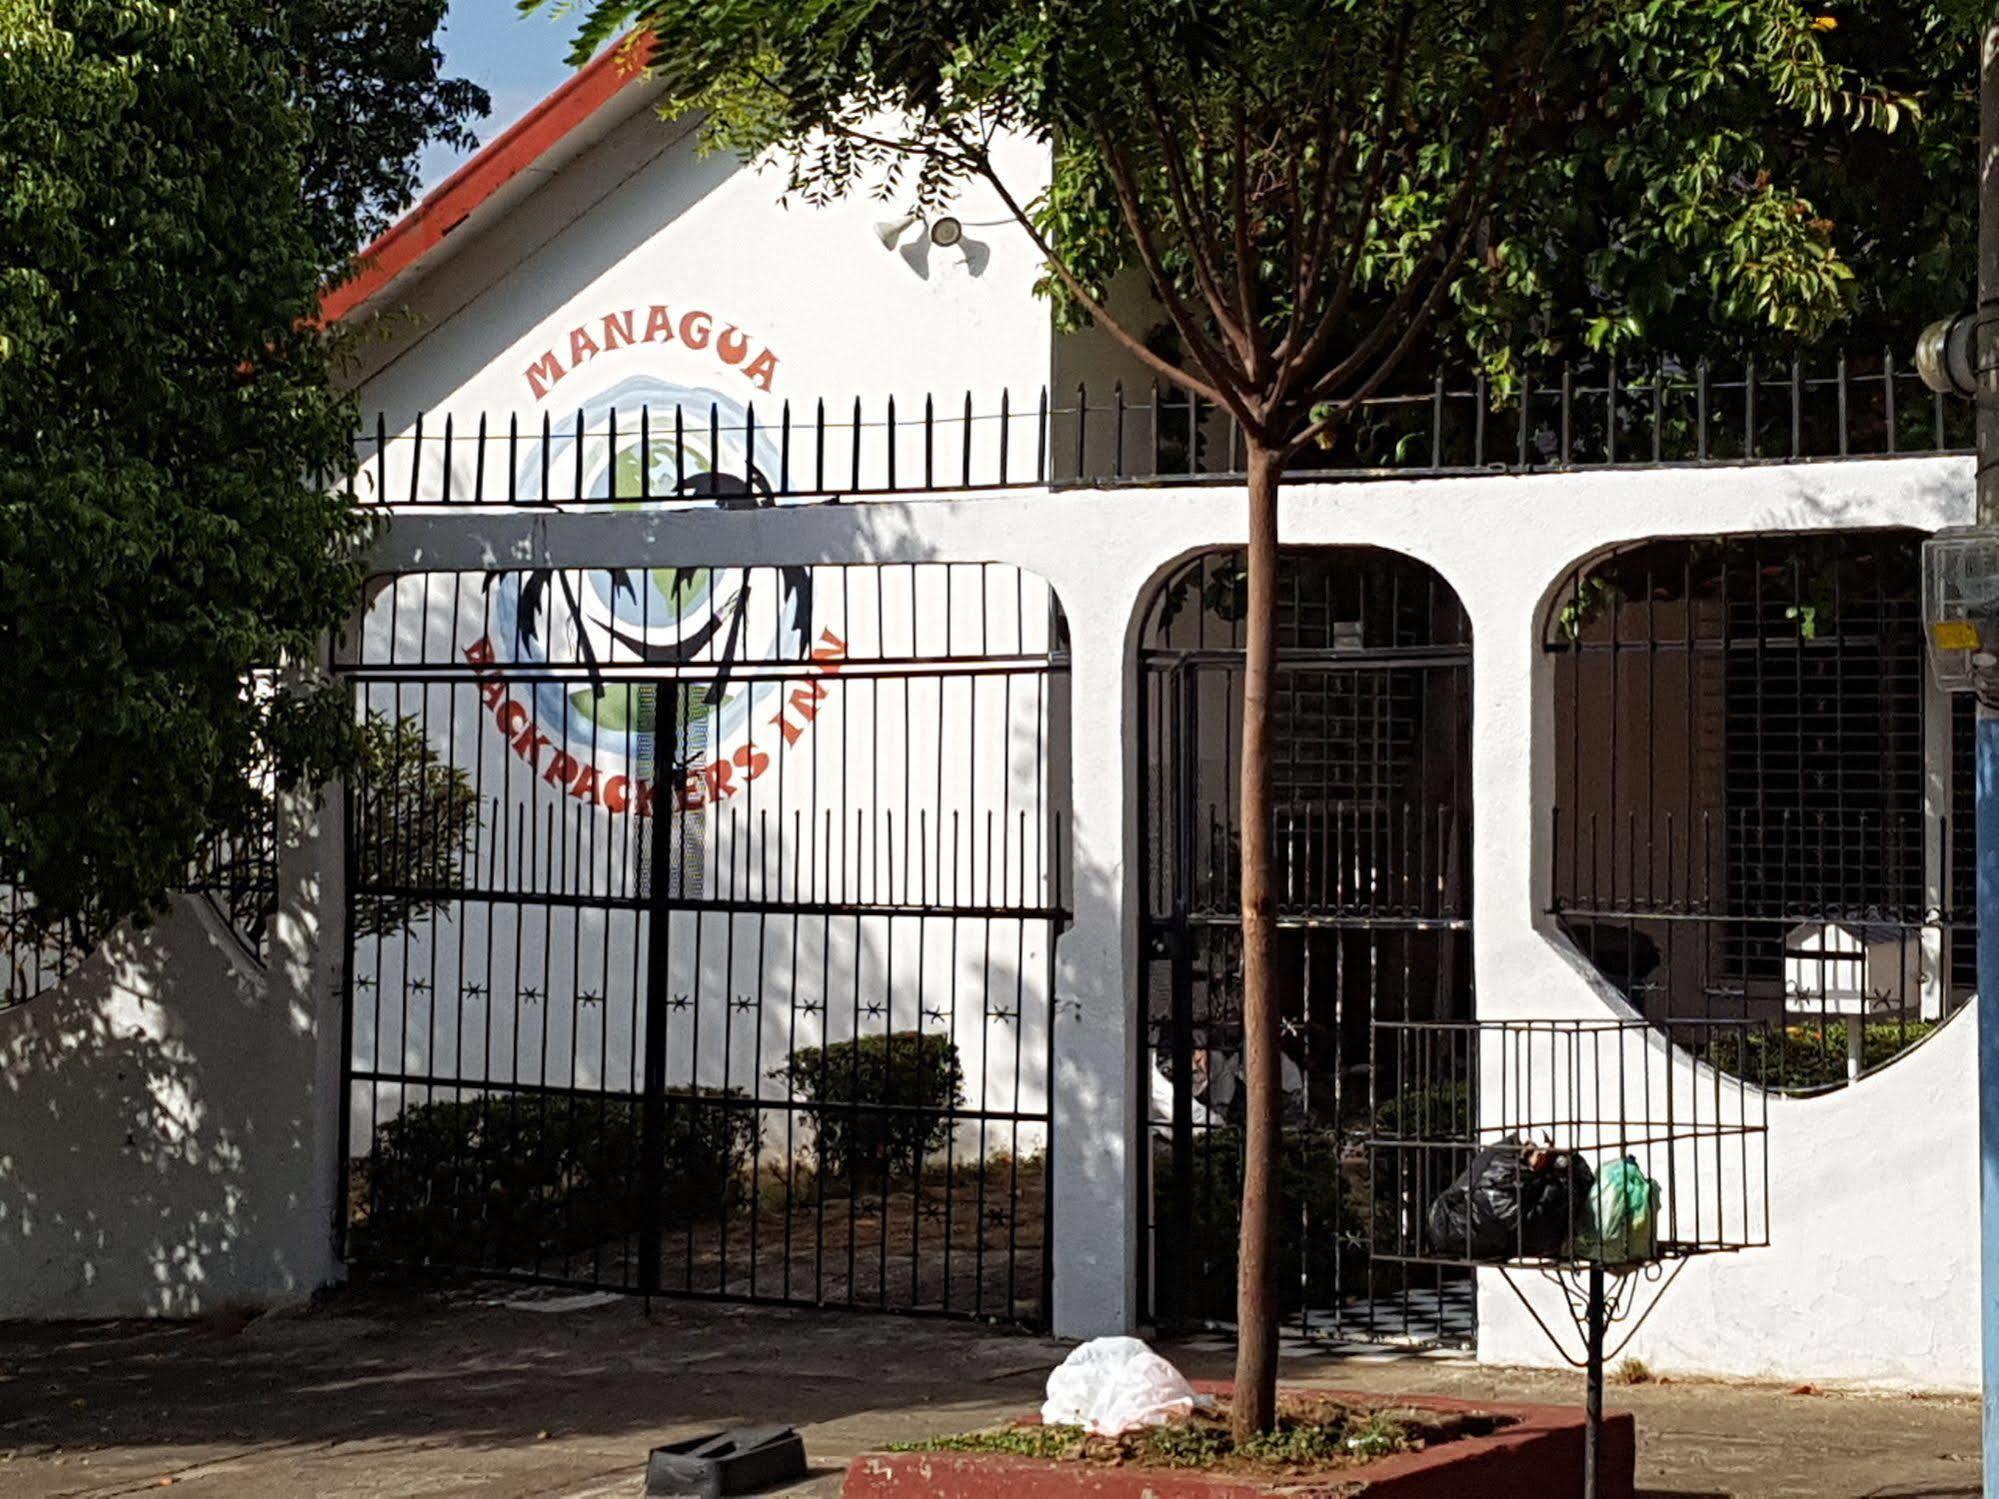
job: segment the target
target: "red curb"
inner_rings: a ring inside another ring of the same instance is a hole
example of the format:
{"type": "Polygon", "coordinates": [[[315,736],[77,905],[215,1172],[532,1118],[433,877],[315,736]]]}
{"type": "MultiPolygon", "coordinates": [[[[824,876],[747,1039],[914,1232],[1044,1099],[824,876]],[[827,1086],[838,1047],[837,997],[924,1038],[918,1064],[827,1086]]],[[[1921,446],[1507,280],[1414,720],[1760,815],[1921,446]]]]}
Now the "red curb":
{"type": "MultiPolygon", "coordinates": [[[[1264,1479],[1172,1469],[1124,1468],[1005,1455],[945,1452],[863,1453],[848,1468],[842,1492],[850,1499],[1069,1499],[1080,1494],[1105,1499],[1432,1499],[1566,1499],[1581,1495],[1585,1417],[1578,1407],[1474,1403],[1437,1397],[1394,1396],[1316,1389],[1310,1392],[1356,1403],[1403,1406],[1454,1414],[1478,1412],[1509,1418],[1510,1425],[1490,1435],[1467,1438],[1314,1477],[1264,1479]]],[[[1599,1499],[1635,1499],[1635,1426],[1630,1413],[1605,1415],[1599,1469],[1599,1499]]],[[[1204,1382],[1198,1387],[1216,1393],[1229,1387],[1204,1382]]]]}

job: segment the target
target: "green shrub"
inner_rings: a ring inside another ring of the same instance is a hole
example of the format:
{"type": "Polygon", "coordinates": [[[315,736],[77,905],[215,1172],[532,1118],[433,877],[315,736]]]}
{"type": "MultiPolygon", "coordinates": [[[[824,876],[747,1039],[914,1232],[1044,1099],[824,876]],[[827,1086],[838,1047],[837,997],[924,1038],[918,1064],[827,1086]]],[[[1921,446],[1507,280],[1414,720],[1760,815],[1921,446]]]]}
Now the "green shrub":
{"type": "Polygon", "coordinates": [[[788,1063],[772,1070],[768,1076],[785,1082],[802,1101],[815,1130],[815,1150],[821,1170],[849,1180],[917,1174],[926,1155],[946,1144],[954,1123],[948,1114],[963,1102],[963,1073],[956,1045],[945,1035],[905,1031],[870,1036],[795,1052],[788,1063]]]}
{"type": "MultiPolygon", "coordinates": [[[[1240,1129],[1216,1127],[1194,1132],[1189,1220],[1184,1240],[1174,1216],[1176,1179],[1170,1141],[1154,1137],[1154,1202],[1163,1304],[1180,1318],[1233,1320],[1241,1210],[1242,1136],[1240,1129]]],[[[1282,1311],[1296,1311],[1305,1303],[1307,1282],[1316,1305],[1328,1302],[1336,1279],[1354,1289],[1365,1270],[1365,1222],[1360,1194],[1343,1171],[1341,1139],[1335,1131],[1287,1126],[1281,1147],[1277,1283],[1282,1311]]]]}
{"type": "Polygon", "coordinates": [[[1469,1083],[1456,1083],[1423,1088],[1411,1088],[1380,1103],[1375,1110],[1375,1133],[1385,1139],[1409,1141],[1475,1141],[1477,1137],[1476,1101],[1469,1083]]]}
{"type": "MultiPolygon", "coordinates": [[[[1714,1040],[1702,1040],[1699,1024],[1685,1024],[1675,1033],[1691,1040],[1693,1050],[1720,1070],[1777,1091],[1807,1091],[1839,1085],[1848,1081],[1848,1019],[1793,1023],[1780,1029],[1750,1029],[1734,1035],[1719,1027],[1714,1040]]],[[[1914,1020],[1864,1024],[1863,1065],[1866,1071],[1881,1066],[1932,1032],[1937,1022],[1914,1020]]]]}
{"type": "MultiPolygon", "coordinates": [[[[623,1240],[645,1226],[641,1102],[629,1094],[586,1097],[499,1095],[412,1105],[376,1128],[374,1149],[354,1164],[356,1257],[515,1270],[623,1240]]],[[[754,1155],[757,1126],[755,1109],[723,1101],[743,1098],[739,1089],[672,1091],[664,1101],[660,1226],[675,1227],[721,1214],[736,1198],[754,1155]]]]}
{"type": "Polygon", "coordinates": [[[354,936],[393,936],[412,929],[422,918],[446,910],[464,887],[480,826],[480,798],[467,772],[445,761],[429,743],[422,722],[407,715],[394,720],[371,712],[359,727],[361,760],[350,780],[357,882],[353,919],[354,936]]]}

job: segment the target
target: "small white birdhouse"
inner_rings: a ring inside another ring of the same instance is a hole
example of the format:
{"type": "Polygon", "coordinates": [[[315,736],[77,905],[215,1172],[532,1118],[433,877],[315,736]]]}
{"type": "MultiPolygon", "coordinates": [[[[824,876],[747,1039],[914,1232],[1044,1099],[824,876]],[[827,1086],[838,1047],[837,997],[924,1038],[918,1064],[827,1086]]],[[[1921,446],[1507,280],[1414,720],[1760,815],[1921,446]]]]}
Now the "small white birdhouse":
{"type": "Polygon", "coordinates": [[[1865,1066],[1865,1022],[1899,1018],[1904,1011],[1921,1009],[1924,974],[1923,952],[1918,933],[1904,926],[1883,924],[1819,922],[1797,925],[1787,935],[1783,951],[1786,1013],[1808,1018],[1846,1017],[1849,1080],[1859,1078],[1865,1066]]]}
{"type": "Polygon", "coordinates": [[[1789,931],[1784,944],[1784,981],[1786,1009],[1816,1016],[1892,1017],[1921,1005],[1923,981],[1923,952],[1918,933],[1900,925],[1809,921],[1789,931]]]}

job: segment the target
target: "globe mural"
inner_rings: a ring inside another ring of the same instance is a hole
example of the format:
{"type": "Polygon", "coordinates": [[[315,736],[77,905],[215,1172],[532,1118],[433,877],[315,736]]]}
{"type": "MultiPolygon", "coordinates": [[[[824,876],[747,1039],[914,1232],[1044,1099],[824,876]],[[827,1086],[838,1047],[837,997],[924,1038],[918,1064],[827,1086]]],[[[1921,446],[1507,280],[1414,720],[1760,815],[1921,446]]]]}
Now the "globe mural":
{"type": "MultiPolygon", "coordinates": [[[[541,731],[578,758],[646,774],[653,756],[657,692],[648,682],[629,680],[630,668],[699,669],[707,680],[679,697],[681,758],[716,752],[740,738],[764,702],[782,694],[782,682],[742,680],[734,670],[742,662],[805,661],[811,636],[812,586],[809,568],[755,569],[668,566],[645,569],[542,569],[495,574],[489,582],[496,649],[519,669],[550,662],[584,667],[584,680],[519,681],[541,731]]],[[[582,405],[578,419],[550,432],[546,456],[538,453],[516,477],[517,503],[541,503],[546,481],[557,499],[580,493],[587,505],[608,510],[667,506],[757,506],[777,503],[768,478],[778,458],[764,432],[751,435],[746,409],[713,391],[637,374],[582,405]],[[580,487],[556,486],[556,476],[581,476],[580,487]]]]}

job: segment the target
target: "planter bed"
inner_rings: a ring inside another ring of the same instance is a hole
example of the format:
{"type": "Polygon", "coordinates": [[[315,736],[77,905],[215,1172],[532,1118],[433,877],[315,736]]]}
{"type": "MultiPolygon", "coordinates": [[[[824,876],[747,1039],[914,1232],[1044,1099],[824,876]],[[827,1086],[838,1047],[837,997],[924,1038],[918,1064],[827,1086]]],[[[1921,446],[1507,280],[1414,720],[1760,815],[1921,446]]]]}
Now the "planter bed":
{"type": "MultiPolygon", "coordinates": [[[[1583,1413],[1578,1407],[1485,1404],[1431,1397],[1386,1397],[1357,1391],[1281,1391],[1280,1411],[1297,1409],[1293,1402],[1310,1399],[1368,1410],[1411,1412],[1441,1428],[1434,1445],[1316,1468],[1292,1463],[1252,1470],[1239,1463],[1217,1467],[1167,1466],[1102,1456],[1054,1458],[1011,1451],[920,1450],[868,1452],[856,1457],[848,1469],[843,1492],[851,1499],[1060,1499],[1083,1494],[1096,1499],[1353,1499],[1569,1499],[1582,1493],[1583,1413]]],[[[1630,1414],[1605,1416],[1599,1472],[1599,1499],[1632,1499],[1636,1436],[1630,1414]]],[[[1032,1448],[1033,1419],[1016,1424],[1021,1446],[1032,1448]]],[[[1202,1391],[1226,1397],[1229,1386],[1203,1383],[1202,1391]]]]}

